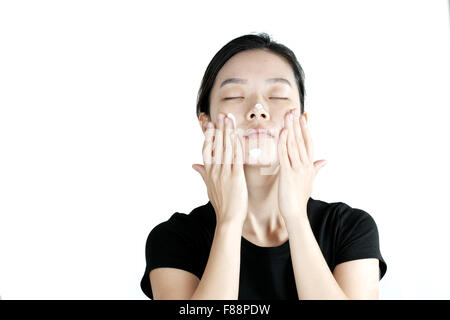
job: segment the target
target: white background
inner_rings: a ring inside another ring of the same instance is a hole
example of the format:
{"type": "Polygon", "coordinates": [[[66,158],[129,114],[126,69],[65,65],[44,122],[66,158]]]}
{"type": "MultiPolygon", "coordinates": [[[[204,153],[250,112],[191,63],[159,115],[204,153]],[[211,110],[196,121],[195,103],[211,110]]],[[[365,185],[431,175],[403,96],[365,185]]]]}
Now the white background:
{"type": "Polygon", "coordinates": [[[330,202],[340,201],[369,212],[378,224],[381,252],[388,265],[387,273],[381,281],[381,299],[450,299],[449,164],[450,71],[449,8],[446,0],[400,1],[259,1],[1,1],[0,6],[0,294],[3,299],[147,299],[139,285],[145,266],[145,241],[151,229],[177,211],[186,213],[208,201],[205,187],[200,175],[191,168],[192,163],[202,163],[201,150],[204,139],[195,115],[197,93],[206,67],[216,52],[233,38],[252,32],[265,32],[294,51],[306,73],[306,109],[315,145],[316,158],[329,160],[315,180],[312,198],[330,202]]]}

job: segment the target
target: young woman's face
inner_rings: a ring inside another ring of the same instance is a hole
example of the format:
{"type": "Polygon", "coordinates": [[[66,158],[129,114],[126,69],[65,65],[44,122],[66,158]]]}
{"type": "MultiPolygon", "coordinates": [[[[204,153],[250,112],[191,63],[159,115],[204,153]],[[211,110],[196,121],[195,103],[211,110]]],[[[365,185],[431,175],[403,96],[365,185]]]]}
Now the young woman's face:
{"type": "MultiPolygon", "coordinates": [[[[244,163],[256,165],[267,165],[277,163],[278,159],[277,147],[279,132],[283,126],[285,114],[290,110],[295,109],[301,110],[298,90],[292,69],[288,62],[278,55],[262,50],[247,50],[239,53],[230,58],[218,73],[213,86],[210,97],[210,121],[217,123],[217,114],[222,113],[226,114],[232,113],[235,117],[238,134],[243,137],[245,150],[244,163]],[[270,135],[258,134],[249,135],[249,129],[259,129],[257,128],[267,129],[270,135]]],[[[200,120],[205,119],[202,115],[200,120]]]]}

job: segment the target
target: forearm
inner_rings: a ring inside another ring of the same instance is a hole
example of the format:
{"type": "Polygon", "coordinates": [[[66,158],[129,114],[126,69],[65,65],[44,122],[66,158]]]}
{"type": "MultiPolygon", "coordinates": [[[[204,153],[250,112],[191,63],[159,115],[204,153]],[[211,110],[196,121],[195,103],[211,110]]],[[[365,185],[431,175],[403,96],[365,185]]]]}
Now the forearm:
{"type": "Polygon", "coordinates": [[[340,287],[330,270],[317,242],[305,213],[304,215],[294,221],[289,221],[287,225],[292,262],[298,296],[300,300],[332,300],[349,299],[340,287]]]}
{"type": "Polygon", "coordinates": [[[242,229],[242,225],[231,223],[221,224],[216,226],[215,232],[208,261],[201,280],[191,299],[196,300],[237,300],[238,296],[239,286],[241,243],[242,229]]]}

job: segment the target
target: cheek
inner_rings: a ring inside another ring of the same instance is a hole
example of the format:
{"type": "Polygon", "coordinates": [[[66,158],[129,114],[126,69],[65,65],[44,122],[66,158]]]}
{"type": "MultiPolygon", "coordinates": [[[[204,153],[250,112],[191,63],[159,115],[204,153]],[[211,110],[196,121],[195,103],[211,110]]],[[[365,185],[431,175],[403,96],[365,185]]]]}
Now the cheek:
{"type": "Polygon", "coordinates": [[[245,113],[241,110],[243,109],[235,106],[223,106],[221,107],[220,107],[218,112],[224,113],[225,115],[229,115],[230,119],[231,118],[234,123],[236,128],[239,128],[245,118],[245,113]]]}
{"type": "Polygon", "coordinates": [[[291,110],[297,108],[294,106],[290,105],[287,107],[283,108],[279,110],[277,110],[276,114],[273,114],[272,117],[273,121],[276,123],[278,128],[280,128],[280,129],[285,127],[285,121],[284,121],[286,113],[287,113],[291,110]]]}
{"type": "Polygon", "coordinates": [[[222,101],[216,101],[215,103],[211,103],[210,112],[210,113],[215,115],[217,118],[217,114],[222,113],[226,114],[229,112],[233,113],[236,116],[240,109],[241,110],[243,109],[241,108],[234,103],[229,103],[222,101]]]}
{"type": "Polygon", "coordinates": [[[284,127],[284,113],[280,112],[276,113],[278,114],[272,115],[272,121],[274,122],[274,126],[278,129],[280,129],[284,127]]]}
{"type": "Polygon", "coordinates": [[[211,99],[209,113],[210,111],[210,116],[213,122],[215,122],[217,121],[217,117],[219,113],[223,112],[224,107],[222,103],[219,102],[221,101],[216,100],[212,100],[211,99]]]}

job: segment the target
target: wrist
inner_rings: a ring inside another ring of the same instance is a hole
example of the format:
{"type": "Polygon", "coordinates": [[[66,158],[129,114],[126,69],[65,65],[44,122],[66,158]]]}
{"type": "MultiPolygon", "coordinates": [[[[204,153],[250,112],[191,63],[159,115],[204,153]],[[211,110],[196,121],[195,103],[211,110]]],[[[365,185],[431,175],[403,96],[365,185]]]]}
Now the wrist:
{"type": "Polygon", "coordinates": [[[307,224],[309,224],[309,220],[306,213],[301,213],[303,214],[298,214],[294,216],[284,217],[283,216],[284,220],[287,230],[294,229],[295,231],[299,225],[301,226],[307,224]]]}
{"type": "Polygon", "coordinates": [[[237,230],[241,230],[242,232],[243,224],[244,222],[237,219],[229,219],[227,220],[218,220],[216,225],[216,229],[223,229],[230,230],[230,229],[237,230]]]}
{"type": "Polygon", "coordinates": [[[236,222],[230,222],[232,221],[228,222],[223,222],[216,225],[214,238],[215,237],[223,237],[229,239],[234,238],[238,238],[240,239],[242,235],[243,226],[236,222]]]}
{"type": "Polygon", "coordinates": [[[217,225],[232,226],[239,226],[242,228],[247,215],[247,211],[242,211],[241,209],[227,208],[223,208],[222,210],[218,211],[218,213],[216,216],[217,225]]]}

